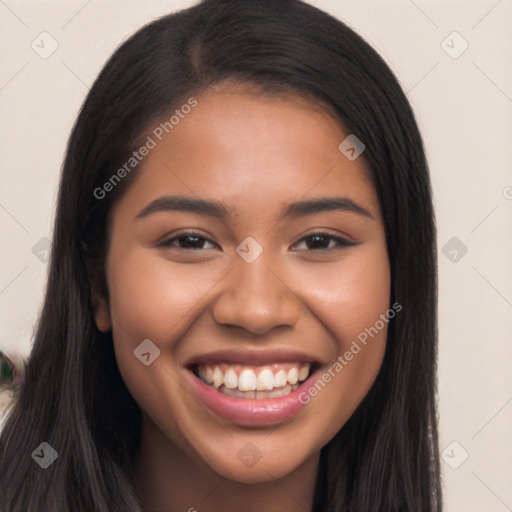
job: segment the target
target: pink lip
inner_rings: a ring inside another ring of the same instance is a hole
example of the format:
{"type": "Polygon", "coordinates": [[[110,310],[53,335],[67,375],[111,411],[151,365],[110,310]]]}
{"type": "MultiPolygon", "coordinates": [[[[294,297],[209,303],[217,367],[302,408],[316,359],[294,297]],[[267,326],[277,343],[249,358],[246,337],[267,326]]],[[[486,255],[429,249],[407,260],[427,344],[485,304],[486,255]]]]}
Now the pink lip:
{"type": "Polygon", "coordinates": [[[212,411],[225,419],[241,426],[256,427],[270,426],[280,423],[297,415],[303,406],[298,397],[308,386],[311,379],[316,378],[320,371],[320,369],[315,372],[294,391],[285,396],[267,399],[249,399],[228,396],[207,385],[190,370],[186,370],[188,382],[194,394],[212,411]]]}
{"type": "Polygon", "coordinates": [[[306,354],[299,352],[285,349],[279,350],[246,350],[221,350],[209,353],[202,356],[197,356],[188,360],[183,366],[188,366],[191,364],[206,363],[223,362],[236,364],[257,365],[261,365],[278,362],[305,362],[315,363],[319,361],[306,354]]]}

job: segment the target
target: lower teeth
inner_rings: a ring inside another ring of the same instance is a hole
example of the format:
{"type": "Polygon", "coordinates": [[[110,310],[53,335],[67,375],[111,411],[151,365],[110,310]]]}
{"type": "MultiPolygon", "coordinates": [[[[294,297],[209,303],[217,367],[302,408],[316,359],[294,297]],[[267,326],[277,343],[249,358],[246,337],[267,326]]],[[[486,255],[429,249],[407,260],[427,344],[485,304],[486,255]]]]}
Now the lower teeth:
{"type": "Polygon", "coordinates": [[[237,389],[231,389],[227,388],[223,385],[216,390],[227,395],[236,397],[262,399],[279,397],[287,395],[298,388],[298,384],[292,385],[288,384],[284,387],[271,390],[264,390],[240,391],[237,389]]]}

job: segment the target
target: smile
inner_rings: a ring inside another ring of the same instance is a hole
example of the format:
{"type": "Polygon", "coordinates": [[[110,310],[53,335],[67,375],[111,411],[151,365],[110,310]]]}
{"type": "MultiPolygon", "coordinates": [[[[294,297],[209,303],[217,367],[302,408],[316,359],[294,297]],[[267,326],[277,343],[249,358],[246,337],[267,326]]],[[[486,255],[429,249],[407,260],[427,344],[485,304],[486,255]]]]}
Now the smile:
{"type": "Polygon", "coordinates": [[[223,419],[241,426],[252,427],[267,427],[291,420],[297,415],[304,405],[299,399],[300,394],[321,372],[321,363],[301,355],[295,359],[289,353],[287,357],[282,353],[274,359],[270,353],[228,353],[224,352],[191,361],[185,365],[186,373],[186,385],[198,402],[223,419]]]}
{"type": "Polygon", "coordinates": [[[225,363],[217,364],[199,364],[195,369],[195,373],[204,383],[229,396],[257,399],[262,399],[286,396],[299,387],[299,383],[305,381],[310,374],[311,363],[278,363],[261,366],[244,366],[225,363]]]}

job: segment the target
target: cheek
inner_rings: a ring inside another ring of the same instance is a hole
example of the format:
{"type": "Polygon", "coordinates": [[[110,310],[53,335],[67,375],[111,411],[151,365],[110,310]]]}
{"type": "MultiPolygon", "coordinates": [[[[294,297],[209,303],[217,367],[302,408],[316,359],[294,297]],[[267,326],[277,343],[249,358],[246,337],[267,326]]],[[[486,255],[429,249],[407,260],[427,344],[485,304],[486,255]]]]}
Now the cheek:
{"type": "Polygon", "coordinates": [[[367,327],[372,326],[389,307],[390,297],[390,272],[387,252],[384,245],[378,244],[372,244],[359,251],[347,252],[346,257],[332,265],[319,265],[314,273],[303,274],[308,276],[306,281],[303,280],[304,288],[310,290],[310,301],[323,324],[332,330],[339,345],[344,345],[350,337],[356,336],[367,327]]]}
{"type": "Polygon", "coordinates": [[[172,263],[161,256],[150,255],[147,249],[137,248],[120,258],[112,257],[116,264],[111,269],[109,282],[111,314],[115,323],[117,322],[121,336],[129,336],[137,339],[154,338],[155,342],[169,344],[169,340],[177,339],[180,334],[193,319],[194,312],[217,280],[217,271],[211,272],[200,265],[189,265],[172,263]]]}
{"type": "Polygon", "coordinates": [[[380,369],[385,350],[389,319],[394,318],[394,311],[390,315],[390,274],[386,250],[380,247],[369,248],[345,259],[342,264],[338,263],[335,271],[325,268],[318,272],[315,278],[303,283],[310,286],[312,291],[311,309],[330,333],[334,344],[331,362],[308,389],[302,398],[303,402],[316,405],[307,412],[314,412],[313,422],[328,426],[323,435],[325,441],[331,438],[351,416],[371,387],[380,369]]]}

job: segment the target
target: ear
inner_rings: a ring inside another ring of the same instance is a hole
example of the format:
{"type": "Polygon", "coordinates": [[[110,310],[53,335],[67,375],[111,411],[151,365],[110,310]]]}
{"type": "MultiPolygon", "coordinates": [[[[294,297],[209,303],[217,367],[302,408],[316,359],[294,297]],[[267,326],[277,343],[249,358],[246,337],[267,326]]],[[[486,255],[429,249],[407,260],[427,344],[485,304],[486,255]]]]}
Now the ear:
{"type": "Polygon", "coordinates": [[[93,311],[94,320],[96,325],[99,330],[105,333],[109,332],[111,329],[111,321],[108,297],[108,292],[106,292],[106,287],[101,281],[97,274],[95,274],[95,278],[91,279],[91,300],[93,311]]]}
{"type": "Polygon", "coordinates": [[[111,322],[110,313],[107,301],[105,297],[98,294],[95,290],[92,293],[92,303],[94,314],[94,320],[96,325],[99,330],[105,333],[109,332],[111,329],[111,322]]]}

